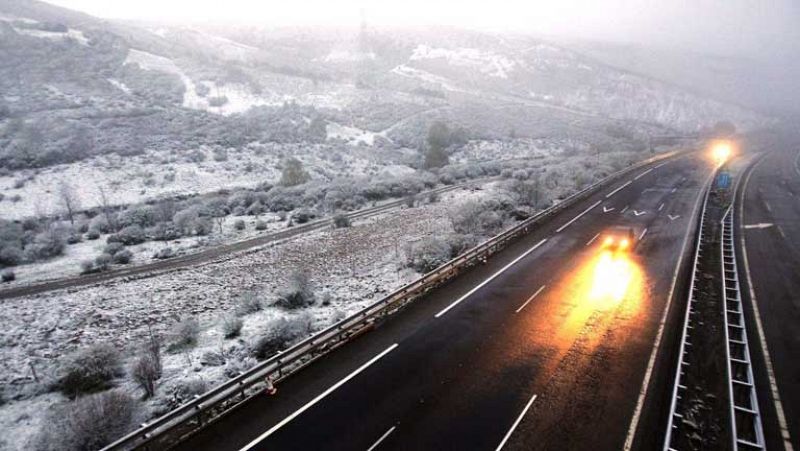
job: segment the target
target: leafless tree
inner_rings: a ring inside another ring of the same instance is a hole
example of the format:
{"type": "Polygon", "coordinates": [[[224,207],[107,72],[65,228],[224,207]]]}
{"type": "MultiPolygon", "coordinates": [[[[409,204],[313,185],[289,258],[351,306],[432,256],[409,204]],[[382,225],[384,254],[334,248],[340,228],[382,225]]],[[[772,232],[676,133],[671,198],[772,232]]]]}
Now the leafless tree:
{"type": "Polygon", "coordinates": [[[105,190],[102,186],[99,186],[98,189],[100,197],[102,211],[108,225],[111,230],[116,232],[119,228],[117,226],[116,221],[116,217],[113,213],[110,203],[109,199],[105,190]]]}
{"type": "Polygon", "coordinates": [[[58,191],[58,195],[61,206],[64,210],[72,226],[74,226],[74,216],[80,207],[80,201],[77,194],[71,185],[64,181],[59,184],[58,191]]]}

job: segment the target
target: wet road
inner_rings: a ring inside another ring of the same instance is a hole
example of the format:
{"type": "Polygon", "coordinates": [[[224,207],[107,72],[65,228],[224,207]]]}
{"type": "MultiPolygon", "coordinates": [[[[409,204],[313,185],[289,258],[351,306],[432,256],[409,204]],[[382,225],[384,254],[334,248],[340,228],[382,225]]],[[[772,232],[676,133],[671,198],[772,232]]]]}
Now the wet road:
{"type": "Polygon", "coordinates": [[[769,449],[800,449],[800,180],[800,153],[795,146],[781,146],[768,154],[753,168],[749,179],[743,187],[740,200],[738,237],[745,238],[736,245],[744,244],[748,272],[739,276],[754,290],[742,290],[747,305],[748,333],[757,353],[756,386],[764,419],[764,431],[769,449]],[[766,348],[759,346],[766,341],[766,348]]]}
{"type": "Polygon", "coordinates": [[[474,269],[409,306],[370,333],[328,355],[280,385],[277,395],[256,397],[181,445],[186,450],[268,449],[273,450],[414,450],[577,449],[616,450],[624,448],[633,418],[659,423],[640,403],[643,384],[652,369],[654,344],[662,338],[663,322],[671,323],[674,315],[664,316],[688,236],[694,229],[693,213],[711,168],[708,163],[690,155],[634,173],[571,208],[492,258],[486,265],[474,269]],[[602,232],[615,225],[632,226],[640,239],[634,252],[612,254],[601,250],[602,232]]]}

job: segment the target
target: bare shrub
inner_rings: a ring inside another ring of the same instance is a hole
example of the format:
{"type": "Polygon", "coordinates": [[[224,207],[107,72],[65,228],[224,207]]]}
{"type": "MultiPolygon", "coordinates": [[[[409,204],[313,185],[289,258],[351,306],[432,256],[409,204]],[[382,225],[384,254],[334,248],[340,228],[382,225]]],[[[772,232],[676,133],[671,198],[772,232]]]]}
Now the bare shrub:
{"type": "Polygon", "coordinates": [[[333,217],[333,224],[335,228],[346,228],[351,226],[351,221],[349,216],[340,212],[333,217]]]}
{"type": "Polygon", "coordinates": [[[272,323],[266,332],[257,339],[251,346],[251,351],[254,357],[258,359],[265,359],[270,357],[278,352],[287,348],[300,339],[310,334],[312,329],[310,316],[304,314],[288,318],[282,318],[272,323]]]}
{"type": "Polygon", "coordinates": [[[193,317],[188,317],[183,319],[176,324],[172,333],[172,342],[170,346],[170,350],[177,350],[189,348],[195,346],[199,337],[200,331],[199,321],[193,317]]]}
{"type": "Polygon", "coordinates": [[[97,391],[109,388],[113,379],[122,375],[123,371],[118,350],[110,344],[98,344],[81,349],[69,356],[62,365],[61,370],[60,389],[69,396],[97,391]]]}
{"type": "Polygon", "coordinates": [[[486,204],[473,201],[468,201],[454,208],[450,212],[450,218],[454,231],[460,234],[488,236],[498,233],[503,227],[503,218],[502,214],[494,210],[492,206],[486,204]]]}
{"type": "Polygon", "coordinates": [[[295,309],[308,307],[315,302],[315,297],[310,279],[307,272],[301,269],[293,271],[290,275],[288,282],[284,288],[279,291],[276,305],[288,309],[295,309]]]}
{"type": "Polygon", "coordinates": [[[432,237],[410,245],[406,250],[407,262],[408,266],[420,273],[426,273],[434,269],[447,262],[450,258],[450,247],[447,242],[439,238],[432,237]]]}
{"type": "Polygon", "coordinates": [[[261,298],[257,292],[253,291],[246,291],[241,293],[236,303],[236,313],[239,315],[245,315],[254,313],[263,310],[263,303],[261,298]]]}
{"type": "Polygon", "coordinates": [[[225,353],[222,350],[218,351],[211,350],[213,351],[208,351],[203,354],[200,361],[202,365],[214,367],[221,366],[225,364],[227,360],[225,353]]]}
{"type": "Polygon", "coordinates": [[[243,326],[243,320],[239,317],[229,314],[227,314],[222,316],[221,322],[223,334],[226,339],[234,338],[239,336],[241,334],[241,330],[243,326]]]}
{"type": "Polygon", "coordinates": [[[161,346],[158,340],[152,337],[144,346],[131,368],[131,377],[144,392],[146,398],[154,397],[156,389],[155,382],[162,377],[163,371],[163,367],[161,355],[161,346]]]}
{"type": "Polygon", "coordinates": [[[173,387],[170,403],[173,408],[190,401],[193,397],[198,396],[204,393],[208,390],[208,385],[205,380],[195,377],[188,377],[181,380],[173,387]]]}
{"type": "Polygon", "coordinates": [[[255,224],[255,229],[259,231],[262,231],[267,229],[267,223],[262,220],[257,220],[255,224]]]}
{"type": "Polygon", "coordinates": [[[129,395],[117,390],[113,390],[84,397],[72,402],[66,402],[56,405],[49,411],[35,440],[35,448],[42,450],[77,451],[99,449],[109,444],[130,430],[140,415],[140,404],[129,395]]]}
{"type": "Polygon", "coordinates": [[[224,372],[227,377],[232,378],[237,376],[240,374],[245,372],[256,365],[258,363],[256,359],[252,357],[248,356],[238,356],[237,358],[229,359],[228,360],[225,367],[224,372]]]}
{"type": "Polygon", "coordinates": [[[126,264],[130,263],[131,259],[132,259],[133,255],[131,251],[127,249],[124,249],[114,254],[112,258],[114,263],[121,264],[126,264]]]}
{"type": "Polygon", "coordinates": [[[14,271],[10,269],[5,269],[0,273],[0,277],[2,280],[2,282],[10,282],[15,280],[16,276],[14,271]]]}

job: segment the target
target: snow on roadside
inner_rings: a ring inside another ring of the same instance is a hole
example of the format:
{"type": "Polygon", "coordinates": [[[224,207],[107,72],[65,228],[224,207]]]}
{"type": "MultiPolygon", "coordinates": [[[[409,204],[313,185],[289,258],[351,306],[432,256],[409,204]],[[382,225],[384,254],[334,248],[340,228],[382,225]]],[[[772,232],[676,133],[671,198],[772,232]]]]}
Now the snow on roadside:
{"type": "MultiPolygon", "coordinates": [[[[358,310],[419,275],[403,267],[405,244],[451,231],[447,206],[486,192],[459,190],[442,195],[439,203],[398,210],[357,222],[351,228],[316,231],[276,245],[268,245],[235,258],[146,278],[113,281],[103,285],[62,291],[5,301],[0,317],[5,327],[0,333],[0,356],[5,363],[0,373],[0,385],[4,386],[7,403],[0,407],[0,424],[6,432],[7,443],[24,444],[30,439],[44,410],[39,400],[44,396],[49,404],[61,398],[53,393],[31,397],[35,389],[29,365],[34,364],[41,378],[55,375],[58,359],[87,344],[111,341],[129,357],[130,349],[147,336],[149,325],[158,333],[167,335],[175,321],[187,315],[196,315],[203,330],[197,349],[165,356],[165,374],[160,384],[165,387],[187,377],[201,377],[212,385],[225,379],[222,367],[206,367],[200,363],[204,354],[228,346],[245,347],[262,333],[274,319],[298,314],[274,307],[246,316],[241,341],[222,339],[219,326],[222,313],[233,311],[237,295],[254,289],[270,300],[292,270],[303,268],[310,274],[319,299],[328,299],[308,309],[314,325],[318,329],[358,310]]],[[[122,387],[133,391],[133,386],[127,381],[122,387]]],[[[150,402],[150,408],[163,399],[150,402]]]]}

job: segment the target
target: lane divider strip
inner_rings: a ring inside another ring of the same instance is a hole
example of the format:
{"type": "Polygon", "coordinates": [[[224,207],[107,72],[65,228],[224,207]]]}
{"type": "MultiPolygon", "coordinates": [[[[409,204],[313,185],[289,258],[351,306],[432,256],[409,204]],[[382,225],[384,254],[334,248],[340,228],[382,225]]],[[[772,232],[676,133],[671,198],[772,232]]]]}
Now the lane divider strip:
{"type": "Polygon", "coordinates": [[[537,396],[538,395],[534,394],[512,426],[496,449],[495,451],[500,451],[504,446],[513,433],[516,428],[523,418],[535,400],[536,400],[537,396]]]}
{"type": "Polygon", "coordinates": [[[599,200],[593,204],[581,213],[579,214],[571,220],[556,230],[556,233],[559,233],[586,214],[602,202],[602,201],[599,200]]]}
{"type": "Polygon", "coordinates": [[[632,181],[630,180],[628,181],[605,196],[606,198],[610,198],[611,197],[618,192],[632,183],[632,181]]]}
{"type": "Polygon", "coordinates": [[[523,309],[535,298],[546,288],[546,285],[543,285],[520,306],[514,313],[518,313],[523,309]]]}
{"type": "Polygon", "coordinates": [[[534,251],[547,241],[546,237],[521,255],[505,266],[488,278],[455,301],[435,315],[435,318],[439,318],[451,309],[473,294],[477,291],[528,255],[534,251]]]}
{"type": "Polygon", "coordinates": [[[258,445],[262,441],[271,435],[279,429],[313,406],[340,387],[362,372],[367,368],[398,347],[398,343],[394,343],[385,350],[332,386],[325,391],[274,426],[241,449],[240,451],[247,451],[258,445]]]}

